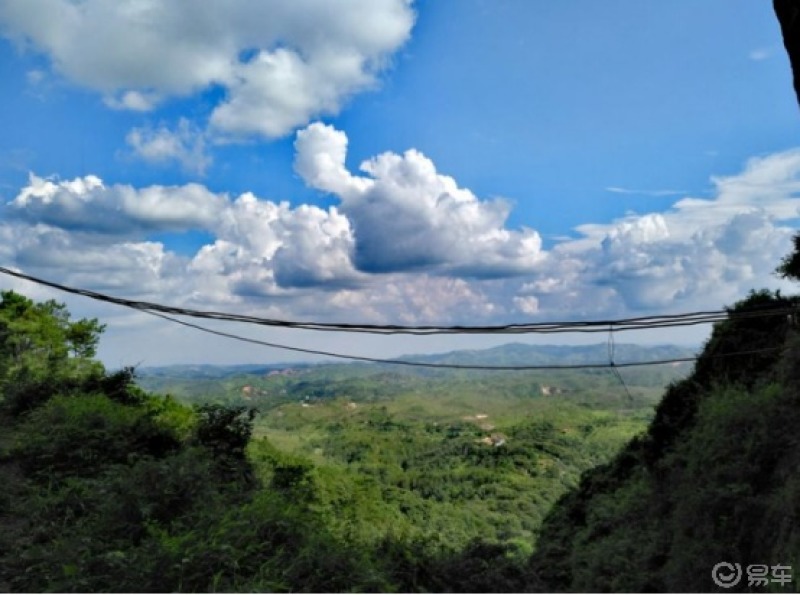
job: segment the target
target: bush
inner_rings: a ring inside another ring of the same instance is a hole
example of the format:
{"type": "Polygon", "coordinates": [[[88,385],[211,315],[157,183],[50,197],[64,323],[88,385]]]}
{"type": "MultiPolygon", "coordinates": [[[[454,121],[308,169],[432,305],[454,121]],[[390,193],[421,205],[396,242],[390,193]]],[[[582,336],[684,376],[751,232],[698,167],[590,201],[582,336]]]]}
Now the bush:
{"type": "Polygon", "coordinates": [[[178,441],[172,430],[159,424],[142,409],[119,404],[104,395],[86,395],[82,396],[59,396],[50,400],[40,408],[30,413],[20,426],[17,441],[13,451],[23,469],[28,473],[39,478],[57,479],[69,476],[94,476],[100,474],[107,465],[127,462],[133,454],[160,456],[178,447],[178,441]]]}

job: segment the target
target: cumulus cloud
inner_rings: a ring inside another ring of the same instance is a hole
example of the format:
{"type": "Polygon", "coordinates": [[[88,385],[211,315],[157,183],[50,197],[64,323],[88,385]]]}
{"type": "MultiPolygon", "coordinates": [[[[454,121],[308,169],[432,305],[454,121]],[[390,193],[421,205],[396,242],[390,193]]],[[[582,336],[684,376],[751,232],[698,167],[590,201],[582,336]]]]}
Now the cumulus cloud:
{"type": "Polygon", "coordinates": [[[352,223],[355,239],[355,264],[361,270],[370,274],[417,270],[430,271],[466,277],[500,277],[531,272],[542,257],[541,237],[532,229],[510,230],[503,226],[510,212],[510,204],[500,199],[481,201],[468,189],[459,187],[454,179],[437,172],[432,161],[416,150],[408,150],[402,155],[385,153],[362,163],[360,169],[368,176],[352,176],[345,167],[347,140],[345,135],[331,127],[316,123],[297,134],[296,170],[310,186],[338,195],[342,202],[341,209],[352,223]]]}
{"type": "Polygon", "coordinates": [[[293,210],[289,204],[258,200],[253,194],[245,194],[234,201],[221,215],[220,220],[213,230],[218,239],[214,243],[203,247],[192,261],[191,266],[194,271],[227,276],[230,292],[243,295],[279,295],[282,288],[347,286],[353,284],[359,277],[351,262],[353,239],[348,220],[333,207],[326,211],[314,206],[302,205],[293,210]]]}
{"type": "Polygon", "coordinates": [[[36,267],[78,266],[87,259],[93,259],[91,266],[98,271],[105,269],[97,264],[103,260],[124,270],[117,256],[132,255],[140,260],[161,244],[135,241],[155,232],[183,232],[195,230],[210,233],[215,241],[202,247],[186,266],[200,284],[218,285],[220,293],[276,295],[286,288],[320,286],[350,286],[362,276],[352,266],[353,236],[348,219],[335,208],[325,210],[305,204],[293,209],[289,204],[261,200],[248,192],[233,200],[225,195],[212,193],[202,185],[154,186],[138,189],[124,185],[106,186],[96,175],[64,181],[47,180],[31,174],[28,185],[5,208],[15,225],[7,229],[25,229],[9,246],[16,246],[16,260],[36,267]],[[84,250],[76,255],[70,247],[74,244],[84,244],[84,250]]]}
{"type": "Polygon", "coordinates": [[[295,144],[296,153],[294,166],[296,171],[308,185],[335,194],[345,201],[356,195],[366,192],[372,185],[371,180],[351,175],[345,166],[348,143],[347,135],[343,132],[319,123],[315,123],[297,133],[295,144]]]}
{"type": "Polygon", "coordinates": [[[635,310],[698,306],[711,302],[719,305],[740,298],[749,288],[775,284],[771,274],[781,257],[789,250],[792,230],[779,224],[762,209],[739,213],[698,231],[685,240],[673,240],[666,234],[648,241],[637,241],[633,234],[621,234],[615,237],[609,236],[595,256],[595,274],[586,276],[597,283],[613,287],[628,308],[635,310]]]}
{"type": "Polygon", "coordinates": [[[72,230],[62,229],[43,224],[30,225],[17,220],[0,222],[0,237],[8,248],[0,252],[5,266],[12,266],[62,283],[104,291],[108,291],[131,297],[145,297],[157,300],[173,294],[182,281],[181,272],[185,267],[184,259],[167,250],[158,242],[105,237],[72,230]]]}
{"type": "Polygon", "coordinates": [[[153,92],[129,91],[125,91],[114,94],[107,94],[103,99],[105,104],[112,109],[121,110],[127,110],[141,112],[147,112],[153,110],[161,102],[162,98],[160,94],[153,92]]]}
{"type": "Polygon", "coordinates": [[[176,161],[185,169],[202,175],[211,163],[211,159],[206,150],[206,144],[203,132],[184,118],[180,118],[176,129],[172,130],[162,125],[157,128],[145,127],[132,129],[126,137],[126,142],[132,149],[135,155],[149,162],[160,163],[176,161]]]}
{"type": "Polygon", "coordinates": [[[716,308],[739,299],[752,288],[789,286],[775,278],[773,272],[782,257],[791,250],[791,238],[795,231],[789,224],[800,214],[800,149],[749,159],[742,172],[734,175],[712,177],[713,198],[682,198],[666,212],[632,216],[606,224],[586,224],[577,228],[582,237],[560,243],[547,255],[539,276],[523,284],[516,294],[537,296],[543,310],[566,306],[571,311],[581,311],[588,315],[607,312],[638,312],[671,309],[716,308]],[[581,310],[574,310],[582,302],[581,310]]]}
{"type": "Polygon", "coordinates": [[[299,314],[309,318],[325,317],[341,320],[359,320],[379,324],[464,324],[465,320],[491,320],[504,313],[495,302],[496,297],[481,284],[468,280],[449,277],[435,276],[423,274],[394,274],[382,275],[379,282],[375,279],[365,281],[358,287],[344,288],[330,294],[325,302],[302,297],[296,304],[299,314]]]}
{"type": "Polygon", "coordinates": [[[6,208],[8,215],[34,223],[45,224],[67,230],[117,235],[127,235],[138,232],[179,231],[208,228],[216,219],[226,199],[212,193],[202,185],[190,184],[178,187],[153,186],[139,190],[127,185],[106,186],[98,177],[90,175],[65,181],[54,181],[30,174],[29,183],[6,208]]]}
{"type": "Polygon", "coordinates": [[[298,134],[296,169],[310,185],[334,194],[341,202],[328,208],[271,201],[248,192],[236,197],[215,193],[200,185],[136,187],[106,184],[94,175],[63,181],[34,176],[6,207],[0,222],[0,256],[4,263],[66,283],[179,305],[233,310],[274,317],[417,324],[458,324],[516,322],[546,319],[603,318],[669,311],[717,308],[741,298],[753,287],[790,287],[771,273],[790,248],[800,201],[800,151],[789,151],[750,160],[738,174],[712,178],[712,197],[680,199],[670,209],[580,226],[580,238],[562,241],[545,251],[535,231],[506,229],[507,202],[479,199],[418,152],[386,153],[365,161],[358,176],[346,169],[347,136],[332,128],[315,124],[298,134]],[[154,233],[184,232],[198,230],[210,239],[193,254],[180,255],[152,237],[154,233]]]}
{"type": "Polygon", "coordinates": [[[191,95],[216,86],[226,92],[209,116],[214,131],[230,137],[259,135],[272,138],[282,136],[320,114],[336,113],[349,96],[372,86],[392,55],[408,38],[415,19],[410,0],[346,0],[334,3],[327,0],[203,0],[172,0],[168,2],[141,2],[137,0],[8,0],[0,3],[0,26],[4,35],[48,55],[55,70],[71,81],[101,93],[110,107],[148,112],[168,98],[191,95]]]}
{"type": "Polygon", "coordinates": [[[531,295],[525,296],[518,295],[513,297],[513,302],[518,310],[524,314],[531,315],[538,313],[539,309],[539,302],[537,298],[531,295]]]}

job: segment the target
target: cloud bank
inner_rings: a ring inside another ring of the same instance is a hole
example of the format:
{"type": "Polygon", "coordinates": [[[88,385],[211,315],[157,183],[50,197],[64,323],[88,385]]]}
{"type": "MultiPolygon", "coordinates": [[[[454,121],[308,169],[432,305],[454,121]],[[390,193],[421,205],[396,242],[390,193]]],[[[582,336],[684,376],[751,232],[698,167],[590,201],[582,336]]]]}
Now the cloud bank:
{"type": "Polygon", "coordinates": [[[6,0],[0,4],[0,32],[21,46],[46,54],[55,71],[73,83],[101,93],[108,107],[148,113],[169,99],[220,90],[207,118],[211,135],[233,139],[254,136],[269,138],[282,137],[320,115],[337,113],[350,96],[375,86],[391,55],[408,39],[415,19],[410,0],[292,0],[171,0],[167,2],[141,2],[137,0],[6,0]]]}
{"type": "Polygon", "coordinates": [[[277,317],[401,323],[470,324],[589,317],[608,317],[720,307],[744,296],[751,288],[787,286],[771,273],[789,249],[800,204],[800,149],[752,159],[735,175],[713,177],[712,197],[683,197],[666,210],[577,227],[576,236],[544,250],[540,235],[531,228],[511,229],[506,223],[512,204],[502,200],[480,198],[437,169],[432,161],[416,150],[380,154],[364,161],[356,174],[346,169],[347,135],[331,127],[315,123],[297,133],[295,169],[308,185],[335,197],[337,204],[324,209],[313,205],[278,202],[246,193],[236,197],[212,192],[202,185],[136,187],[105,183],[94,175],[70,180],[43,179],[34,175],[4,208],[0,231],[0,256],[3,261],[57,281],[179,305],[234,309],[277,317]],[[187,254],[169,250],[158,234],[203,234],[203,245],[187,254]]]}

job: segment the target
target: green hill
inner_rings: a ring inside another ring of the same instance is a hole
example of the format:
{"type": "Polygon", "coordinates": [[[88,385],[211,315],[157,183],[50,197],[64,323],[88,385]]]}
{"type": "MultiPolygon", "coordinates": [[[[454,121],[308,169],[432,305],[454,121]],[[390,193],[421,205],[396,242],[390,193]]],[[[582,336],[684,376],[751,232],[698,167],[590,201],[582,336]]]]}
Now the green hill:
{"type": "MultiPolygon", "coordinates": [[[[608,370],[504,373],[400,370],[389,366],[327,365],[274,369],[269,366],[222,367],[194,366],[149,371],[146,380],[185,389],[179,400],[141,390],[131,369],[110,373],[91,358],[102,327],[95,321],[70,321],[66,309],[54,303],[37,304],[9,291],[0,300],[0,474],[5,491],[0,501],[0,587],[8,591],[296,591],[512,589],[520,584],[542,520],[558,497],[578,482],[581,473],[608,460],[651,419],[659,388],[630,381],[631,399],[608,370]]],[[[493,350],[495,362],[524,351],[532,357],[527,345],[493,350]]],[[[569,357],[569,350],[558,349],[556,360],[569,357]]]]}
{"type": "MultiPolygon", "coordinates": [[[[789,584],[780,583],[784,575],[800,569],[800,532],[798,524],[800,445],[796,428],[800,424],[799,349],[795,320],[781,316],[764,319],[728,321],[716,326],[692,375],[668,388],[647,431],[629,443],[611,462],[587,472],[577,487],[562,497],[544,522],[537,548],[530,562],[527,589],[549,591],[675,592],[723,590],[712,579],[712,569],[719,563],[738,564],[744,578],[731,590],[740,591],[798,590],[796,573],[789,584]],[[763,583],[749,584],[746,570],[756,564],[768,571],[763,583]],[[763,352],[725,357],[744,350],[763,352]]],[[[768,307],[796,307],[799,299],[759,292],[736,305],[735,312],[768,307]]]]}
{"type": "MultiPolygon", "coordinates": [[[[38,304],[7,291],[0,301],[0,556],[0,589],[13,592],[132,591],[714,591],[711,569],[721,562],[739,564],[743,572],[767,568],[767,586],[740,582],[733,590],[796,590],[798,581],[775,582],[800,564],[800,534],[797,530],[800,458],[797,324],[793,316],[735,317],[717,325],[690,375],[684,366],[649,366],[620,370],[626,386],[609,370],[544,370],[507,373],[454,370],[408,370],[378,365],[191,367],[153,371],[146,379],[185,391],[174,398],[142,390],[130,369],[109,373],[92,357],[103,326],[91,320],[71,321],[64,307],[52,302],[38,304]]],[[[459,361],[586,362],[606,355],[606,345],[550,348],[513,344],[482,352],[459,352],[429,357],[459,361]]],[[[796,307],[800,300],[760,291],[733,307],[734,312],[796,307]]],[[[686,356],[680,348],[617,346],[618,358],[660,359],[686,356]]]]}
{"type": "MultiPolygon", "coordinates": [[[[610,369],[518,371],[500,371],[437,369],[382,364],[342,363],[288,363],[284,364],[255,364],[235,366],[191,365],[137,369],[138,384],[148,390],[172,395],[187,402],[211,402],[253,405],[265,410],[285,403],[309,399],[325,399],[344,397],[357,401],[386,400],[405,394],[458,394],[463,397],[478,392],[486,397],[507,395],[528,396],[541,394],[542,387],[553,387],[564,399],[588,401],[622,397],[626,392],[610,369]]],[[[606,343],[582,346],[531,345],[516,343],[483,350],[460,351],[438,354],[403,356],[407,360],[438,364],[505,366],[543,365],[604,364],[608,363],[608,347],[606,343]]],[[[666,385],[690,372],[691,363],[624,368],[620,371],[635,399],[644,399],[651,405],[666,385]]],[[[667,360],[693,357],[696,349],[667,345],[659,346],[620,344],[615,347],[615,363],[667,360]]]]}
{"type": "MultiPolygon", "coordinates": [[[[609,349],[606,342],[587,345],[537,345],[518,343],[512,343],[481,350],[460,350],[442,354],[420,355],[406,355],[399,359],[441,364],[462,364],[498,366],[527,366],[589,364],[603,364],[609,362],[609,349]]],[[[614,363],[623,363],[653,361],[691,357],[696,353],[697,349],[671,345],[644,345],[621,343],[614,345],[614,363]]]]}

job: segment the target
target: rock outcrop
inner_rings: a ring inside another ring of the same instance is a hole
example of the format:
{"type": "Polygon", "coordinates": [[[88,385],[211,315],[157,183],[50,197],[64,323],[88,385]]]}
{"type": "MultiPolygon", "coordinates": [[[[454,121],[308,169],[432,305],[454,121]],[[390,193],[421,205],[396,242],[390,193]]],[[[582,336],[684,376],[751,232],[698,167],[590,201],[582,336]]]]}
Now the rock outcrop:
{"type": "Polygon", "coordinates": [[[780,25],[785,47],[789,57],[793,73],[794,88],[799,103],[800,101],[800,0],[773,0],[774,9],[780,25]]]}

